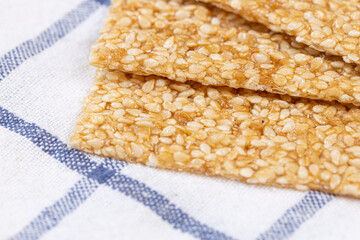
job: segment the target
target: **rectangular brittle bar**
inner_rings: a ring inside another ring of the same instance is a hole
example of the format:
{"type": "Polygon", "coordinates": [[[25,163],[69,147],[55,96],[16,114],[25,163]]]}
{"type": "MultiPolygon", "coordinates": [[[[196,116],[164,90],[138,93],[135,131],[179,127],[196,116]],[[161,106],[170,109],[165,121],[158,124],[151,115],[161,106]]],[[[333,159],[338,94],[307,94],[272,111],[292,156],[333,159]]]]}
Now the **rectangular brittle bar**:
{"type": "Polygon", "coordinates": [[[114,0],[99,40],[94,45],[92,49],[91,62],[94,66],[102,68],[115,69],[140,75],[157,75],[180,81],[192,80],[207,85],[227,86],[235,88],[243,88],[324,100],[336,100],[343,103],[349,103],[360,104],[360,82],[359,69],[342,61],[329,60],[322,56],[316,57],[309,54],[307,49],[297,48],[282,35],[250,30],[249,26],[242,18],[219,9],[198,3],[186,2],[178,0],[161,1],[151,0],[114,0]]]}
{"type": "Polygon", "coordinates": [[[98,70],[96,80],[70,141],[72,146],[80,150],[100,155],[161,168],[194,172],[202,174],[220,176],[256,184],[274,185],[302,190],[313,189],[343,195],[360,197],[360,110],[352,105],[346,106],[335,103],[294,98],[289,96],[224,87],[212,87],[193,82],[180,83],[155,76],[138,76],[110,70],[98,70]]]}
{"type": "Polygon", "coordinates": [[[283,32],[296,37],[296,41],[306,44],[316,49],[330,53],[335,55],[342,56],[345,61],[360,64],[360,6],[359,1],[349,0],[270,0],[201,0],[199,1],[210,3],[238,14],[250,21],[258,22],[263,24],[272,30],[278,32],[283,32]]]}

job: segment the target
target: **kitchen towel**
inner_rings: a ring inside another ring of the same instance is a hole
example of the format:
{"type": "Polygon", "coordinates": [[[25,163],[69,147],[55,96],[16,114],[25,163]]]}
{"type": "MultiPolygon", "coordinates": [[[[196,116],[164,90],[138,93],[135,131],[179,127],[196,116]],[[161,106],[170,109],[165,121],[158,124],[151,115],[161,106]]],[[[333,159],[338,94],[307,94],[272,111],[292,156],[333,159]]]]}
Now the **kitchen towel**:
{"type": "Polygon", "coordinates": [[[95,75],[95,69],[88,64],[91,44],[95,42],[108,10],[109,2],[105,0],[32,0],[1,0],[0,5],[0,193],[0,239],[294,239],[353,239],[360,235],[359,221],[360,200],[340,197],[312,191],[306,192],[250,185],[239,182],[178,172],[166,171],[90,155],[71,149],[67,144],[85,98],[89,92],[95,75]]]}

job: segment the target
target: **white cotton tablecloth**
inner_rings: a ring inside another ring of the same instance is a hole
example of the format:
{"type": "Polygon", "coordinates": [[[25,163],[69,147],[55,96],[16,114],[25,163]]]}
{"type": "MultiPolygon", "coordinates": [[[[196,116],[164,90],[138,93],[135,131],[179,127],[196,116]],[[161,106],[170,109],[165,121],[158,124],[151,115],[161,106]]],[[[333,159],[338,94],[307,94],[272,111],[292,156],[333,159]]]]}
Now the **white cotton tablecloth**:
{"type": "Polygon", "coordinates": [[[360,201],[316,192],[301,192],[268,187],[260,187],[222,179],[153,169],[138,165],[87,155],[69,148],[66,144],[94,78],[94,68],[89,65],[88,58],[91,45],[96,39],[108,10],[108,1],[94,0],[0,0],[0,235],[0,239],[196,239],[357,239],[360,234],[360,201]]]}

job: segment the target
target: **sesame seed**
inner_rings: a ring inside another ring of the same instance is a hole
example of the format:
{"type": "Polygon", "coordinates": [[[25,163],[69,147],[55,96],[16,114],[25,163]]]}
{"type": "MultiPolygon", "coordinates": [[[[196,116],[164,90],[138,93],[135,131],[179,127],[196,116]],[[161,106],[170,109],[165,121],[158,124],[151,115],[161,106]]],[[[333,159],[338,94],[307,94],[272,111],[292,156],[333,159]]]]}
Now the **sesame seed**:
{"type": "Polygon", "coordinates": [[[200,31],[205,34],[210,35],[215,34],[217,31],[215,27],[209,24],[204,24],[200,27],[200,31]]]}
{"type": "Polygon", "coordinates": [[[268,56],[265,54],[260,53],[256,53],[253,55],[256,62],[259,63],[266,63],[268,60],[268,56]]]}
{"type": "Polygon", "coordinates": [[[254,171],[250,168],[244,168],[240,170],[240,175],[246,178],[250,178],[254,173],[254,171]]]}
{"type": "Polygon", "coordinates": [[[157,67],[159,64],[159,62],[154,59],[148,58],[150,59],[145,59],[144,61],[144,65],[147,67],[152,68],[157,67]]]}
{"type": "Polygon", "coordinates": [[[88,140],[87,143],[88,144],[96,150],[100,149],[104,144],[104,140],[95,138],[88,140]]]}
{"type": "Polygon", "coordinates": [[[174,160],[180,162],[184,162],[190,160],[190,156],[189,156],[186,154],[182,152],[178,152],[174,153],[174,160]]]}

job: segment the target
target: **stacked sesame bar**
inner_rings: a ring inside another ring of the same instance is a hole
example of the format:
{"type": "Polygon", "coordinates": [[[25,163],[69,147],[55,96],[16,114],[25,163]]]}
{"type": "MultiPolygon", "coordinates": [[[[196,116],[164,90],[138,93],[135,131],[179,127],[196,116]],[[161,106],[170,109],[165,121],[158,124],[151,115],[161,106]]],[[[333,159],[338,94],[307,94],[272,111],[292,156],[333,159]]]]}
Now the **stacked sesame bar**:
{"type": "Polygon", "coordinates": [[[281,0],[246,0],[199,0],[203,2],[211,3],[222,8],[239,14],[247,20],[262,23],[270,29],[277,32],[283,32],[295,37],[298,42],[304,43],[316,49],[343,57],[344,61],[360,64],[360,44],[359,40],[360,34],[360,5],[358,0],[281,0]]]}
{"type": "MultiPolygon", "coordinates": [[[[276,28],[262,20],[269,8],[251,12],[245,9],[260,1],[242,1],[208,0],[204,3],[182,0],[114,0],[99,39],[92,48],[91,64],[98,67],[94,84],[70,140],[72,147],[86,152],[155,167],[229,178],[255,184],[262,184],[306,190],[310,189],[324,191],[336,194],[360,197],[360,110],[360,68],[355,64],[345,62],[351,53],[337,56],[329,55],[337,53],[307,41],[299,42],[305,35],[285,31],[285,21],[276,28]],[[243,13],[245,18],[265,24],[270,30],[256,22],[248,22],[242,18],[243,13]],[[283,31],[296,37],[273,32],[271,30],[283,31]],[[218,5],[239,15],[219,9],[213,5],[218,5]]],[[[312,1],[293,1],[275,5],[280,9],[289,6],[297,11],[300,2],[311,4],[312,1]]],[[[334,9],[332,1],[327,6],[316,1],[318,8],[330,11],[334,9]]],[[[274,13],[282,12],[274,7],[274,13]]]]}
{"type": "Polygon", "coordinates": [[[151,0],[121,1],[116,0],[113,4],[110,14],[104,26],[102,35],[92,48],[91,64],[100,68],[116,69],[141,75],[149,75],[153,74],[183,82],[189,80],[197,81],[206,85],[227,86],[235,88],[243,88],[324,100],[335,100],[345,103],[360,104],[360,75],[355,67],[342,61],[323,58],[323,54],[316,57],[310,54],[311,50],[292,47],[292,41],[279,34],[264,33],[244,28],[248,24],[238,16],[229,13],[190,2],[173,1],[168,2],[151,0]]]}

